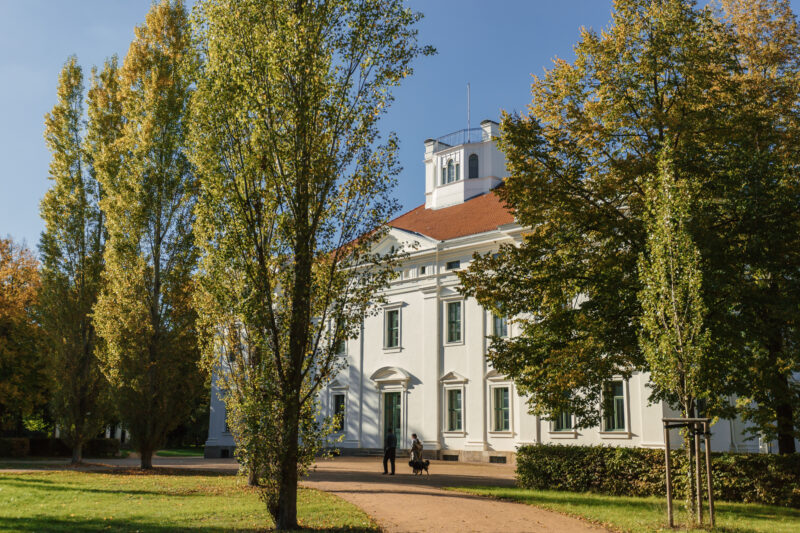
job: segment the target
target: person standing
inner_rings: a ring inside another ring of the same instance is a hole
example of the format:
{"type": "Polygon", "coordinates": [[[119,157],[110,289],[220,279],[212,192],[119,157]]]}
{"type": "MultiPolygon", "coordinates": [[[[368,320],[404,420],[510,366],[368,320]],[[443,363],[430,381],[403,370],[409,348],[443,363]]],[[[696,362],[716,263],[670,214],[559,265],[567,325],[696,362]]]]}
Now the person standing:
{"type": "Polygon", "coordinates": [[[384,445],[384,451],[383,466],[384,470],[383,475],[388,474],[387,463],[391,460],[391,475],[395,475],[395,464],[396,454],[397,438],[393,433],[392,429],[388,429],[384,445]]]}
{"type": "Polygon", "coordinates": [[[412,433],[411,452],[411,460],[413,464],[413,470],[414,474],[422,474],[422,456],[423,446],[422,442],[418,438],[416,433],[412,433]]]}

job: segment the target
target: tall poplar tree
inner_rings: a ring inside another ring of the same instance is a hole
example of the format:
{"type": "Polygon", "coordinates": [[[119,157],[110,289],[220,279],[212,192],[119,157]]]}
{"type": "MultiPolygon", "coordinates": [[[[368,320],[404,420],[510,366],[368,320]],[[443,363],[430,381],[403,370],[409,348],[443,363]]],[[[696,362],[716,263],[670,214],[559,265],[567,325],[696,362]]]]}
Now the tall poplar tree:
{"type": "Polygon", "coordinates": [[[58,88],[58,101],[45,120],[45,138],[52,155],[49,176],[53,183],[41,203],[41,215],[45,223],[40,245],[42,260],[42,284],[39,305],[39,317],[43,332],[48,336],[48,368],[51,384],[51,410],[61,436],[73,448],[72,463],[82,462],[82,446],[100,431],[108,413],[107,382],[101,371],[97,353],[97,337],[91,314],[101,287],[105,233],[102,215],[100,211],[101,189],[92,172],[83,148],[84,119],[83,112],[84,87],[82,70],[73,55],[67,61],[60,74],[58,88]]]}
{"type": "MultiPolygon", "coordinates": [[[[639,277],[642,288],[638,296],[642,306],[640,345],[650,373],[650,380],[655,390],[652,397],[666,401],[672,407],[678,409],[684,418],[694,418],[697,414],[698,401],[712,395],[708,373],[709,358],[706,353],[709,344],[708,333],[704,323],[707,313],[702,294],[702,270],[700,253],[688,231],[691,216],[692,198],[692,182],[685,180],[676,180],[672,166],[671,139],[666,137],[658,163],[658,173],[644,183],[646,209],[645,226],[647,233],[645,250],[639,258],[639,277]]],[[[695,481],[692,440],[690,432],[684,430],[684,447],[687,455],[686,472],[687,478],[686,505],[690,523],[697,515],[694,485],[695,481]]]]}
{"type": "Polygon", "coordinates": [[[198,5],[197,27],[205,60],[193,106],[192,152],[201,184],[198,211],[198,234],[203,250],[201,307],[204,318],[217,333],[208,355],[222,371],[229,369],[227,405],[239,444],[248,447],[245,457],[256,468],[263,486],[262,495],[278,529],[297,528],[297,477],[307,470],[326,428],[316,420],[317,394],[343,364],[335,348],[342,340],[355,336],[377,290],[393,276],[393,255],[377,256],[370,249],[385,234],[386,223],[398,205],[389,197],[398,169],[394,136],[380,143],[378,121],[392,101],[391,89],[411,73],[411,60],[430,50],[417,46],[415,23],[421,18],[397,0],[362,2],[351,0],[203,0],[198,5]]]}
{"type": "Polygon", "coordinates": [[[120,72],[120,95],[124,120],[123,132],[109,153],[113,161],[114,151],[119,153],[119,168],[115,176],[110,171],[98,174],[105,192],[101,205],[108,225],[105,284],[95,309],[96,326],[104,341],[104,371],[111,381],[119,412],[131,431],[132,439],[141,456],[141,468],[152,468],[152,454],[190,409],[204,381],[198,366],[199,358],[196,330],[196,315],[191,304],[196,253],[192,235],[194,195],[194,178],[186,156],[185,139],[192,80],[189,74],[193,58],[188,17],[182,2],[164,0],[153,5],[143,25],[138,27],[120,72]]]}

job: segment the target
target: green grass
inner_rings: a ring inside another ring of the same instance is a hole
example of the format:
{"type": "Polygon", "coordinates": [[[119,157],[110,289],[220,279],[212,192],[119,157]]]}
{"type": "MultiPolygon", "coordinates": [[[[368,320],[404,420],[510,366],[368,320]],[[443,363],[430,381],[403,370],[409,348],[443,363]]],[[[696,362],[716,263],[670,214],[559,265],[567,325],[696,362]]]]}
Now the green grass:
{"type": "MultiPolygon", "coordinates": [[[[17,474],[0,472],[0,531],[40,532],[99,531],[147,532],[190,531],[204,532],[231,531],[254,532],[271,528],[272,522],[256,491],[247,487],[244,479],[238,476],[160,469],[148,474],[133,470],[94,472],[56,471],[17,474]]],[[[308,530],[378,532],[378,526],[358,508],[333,495],[309,489],[301,489],[298,494],[298,519],[308,530]]]]}
{"type": "Polygon", "coordinates": [[[168,449],[160,450],[154,455],[162,457],[203,457],[204,453],[203,447],[188,447],[184,448],[168,449]]]}
{"type": "MultiPolygon", "coordinates": [[[[556,491],[532,490],[516,488],[482,487],[455,487],[450,490],[524,503],[550,510],[583,518],[620,531],[647,532],[667,530],[666,499],[657,497],[642,498],[609,496],[589,493],[584,494],[556,491]]],[[[716,531],[735,532],[793,533],[800,531],[800,510],[765,505],[716,502],[716,531]]],[[[683,508],[683,501],[674,501],[675,523],[679,526],[683,525],[686,517],[683,508]]],[[[704,518],[707,524],[708,514],[704,507],[704,518]]]]}

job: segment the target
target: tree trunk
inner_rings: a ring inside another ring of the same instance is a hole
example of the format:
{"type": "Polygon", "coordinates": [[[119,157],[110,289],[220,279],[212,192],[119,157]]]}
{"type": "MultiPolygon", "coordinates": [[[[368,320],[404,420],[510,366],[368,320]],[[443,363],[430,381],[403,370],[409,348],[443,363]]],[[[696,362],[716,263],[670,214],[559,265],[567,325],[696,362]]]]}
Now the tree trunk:
{"type": "MultiPolygon", "coordinates": [[[[795,453],[796,449],[795,444],[793,421],[793,409],[790,401],[785,401],[775,407],[776,415],[778,438],[778,452],[782,455],[795,453]]],[[[785,376],[783,376],[783,381],[788,385],[785,376]]],[[[787,399],[787,396],[782,397],[787,399]]]]}
{"type": "Polygon", "coordinates": [[[153,450],[149,447],[142,447],[140,451],[141,459],[141,469],[146,469],[148,470],[153,468],[152,461],[153,450]]]}
{"type": "Polygon", "coordinates": [[[81,441],[73,445],[72,452],[72,457],[71,464],[78,464],[82,463],[82,447],[83,445],[81,441]]]}
{"type": "Polygon", "coordinates": [[[694,459],[694,450],[693,441],[689,428],[683,430],[684,432],[684,445],[686,453],[686,496],[685,503],[687,515],[687,528],[695,523],[696,519],[695,504],[695,490],[694,459]]]}
{"type": "Polygon", "coordinates": [[[257,472],[257,470],[252,464],[248,470],[248,485],[252,487],[259,486],[259,482],[257,472]]]}
{"type": "Polygon", "coordinates": [[[287,417],[286,424],[290,429],[285,443],[283,460],[281,466],[281,478],[279,487],[277,517],[275,517],[276,529],[281,530],[288,530],[297,529],[297,487],[298,479],[297,472],[298,438],[299,400],[298,395],[293,395],[286,413],[287,417]]]}

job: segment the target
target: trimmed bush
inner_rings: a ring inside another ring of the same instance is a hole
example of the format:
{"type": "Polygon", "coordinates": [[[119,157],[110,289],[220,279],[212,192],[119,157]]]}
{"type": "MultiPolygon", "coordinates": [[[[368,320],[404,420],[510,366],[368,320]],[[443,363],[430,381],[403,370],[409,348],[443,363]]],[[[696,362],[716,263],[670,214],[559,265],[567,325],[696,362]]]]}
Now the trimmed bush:
{"type": "Polygon", "coordinates": [[[87,457],[104,458],[114,457],[119,454],[120,444],[120,440],[113,438],[96,438],[90,440],[84,445],[83,452],[83,456],[87,457]]]}
{"type": "Polygon", "coordinates": [[[29,439],[30,441],[30,449],[29,453],[31,456],[46,457],[67,457],[71,456],[71,448],[65,444],[62,440],[53,438],[41,437],[34,437],[29,439]]]}
{"type": "Polygon", "coordinates": [[[22,438],[10,437],[8,438],[0,438],[0,457],[26,457],[29,453],[29,438],[22,438]]]}
{"type": "MultiPolygon", "coordinates": [[[[613,495],[638,496],[665,495],[665,467],[663,450],[597,446],[535,445],[519,447],[517,455],[517,481],[522,488],[590,492],[613,495]]],[[[800,508],[800,454],[784,455],[714,453],[712,457],[712,482],[715,498],[726,501],[767,504],[800,508]]],[[[686,456],[683,450],[672,450],[674,499],[682,499],[686,492],[686,456]]]]}

